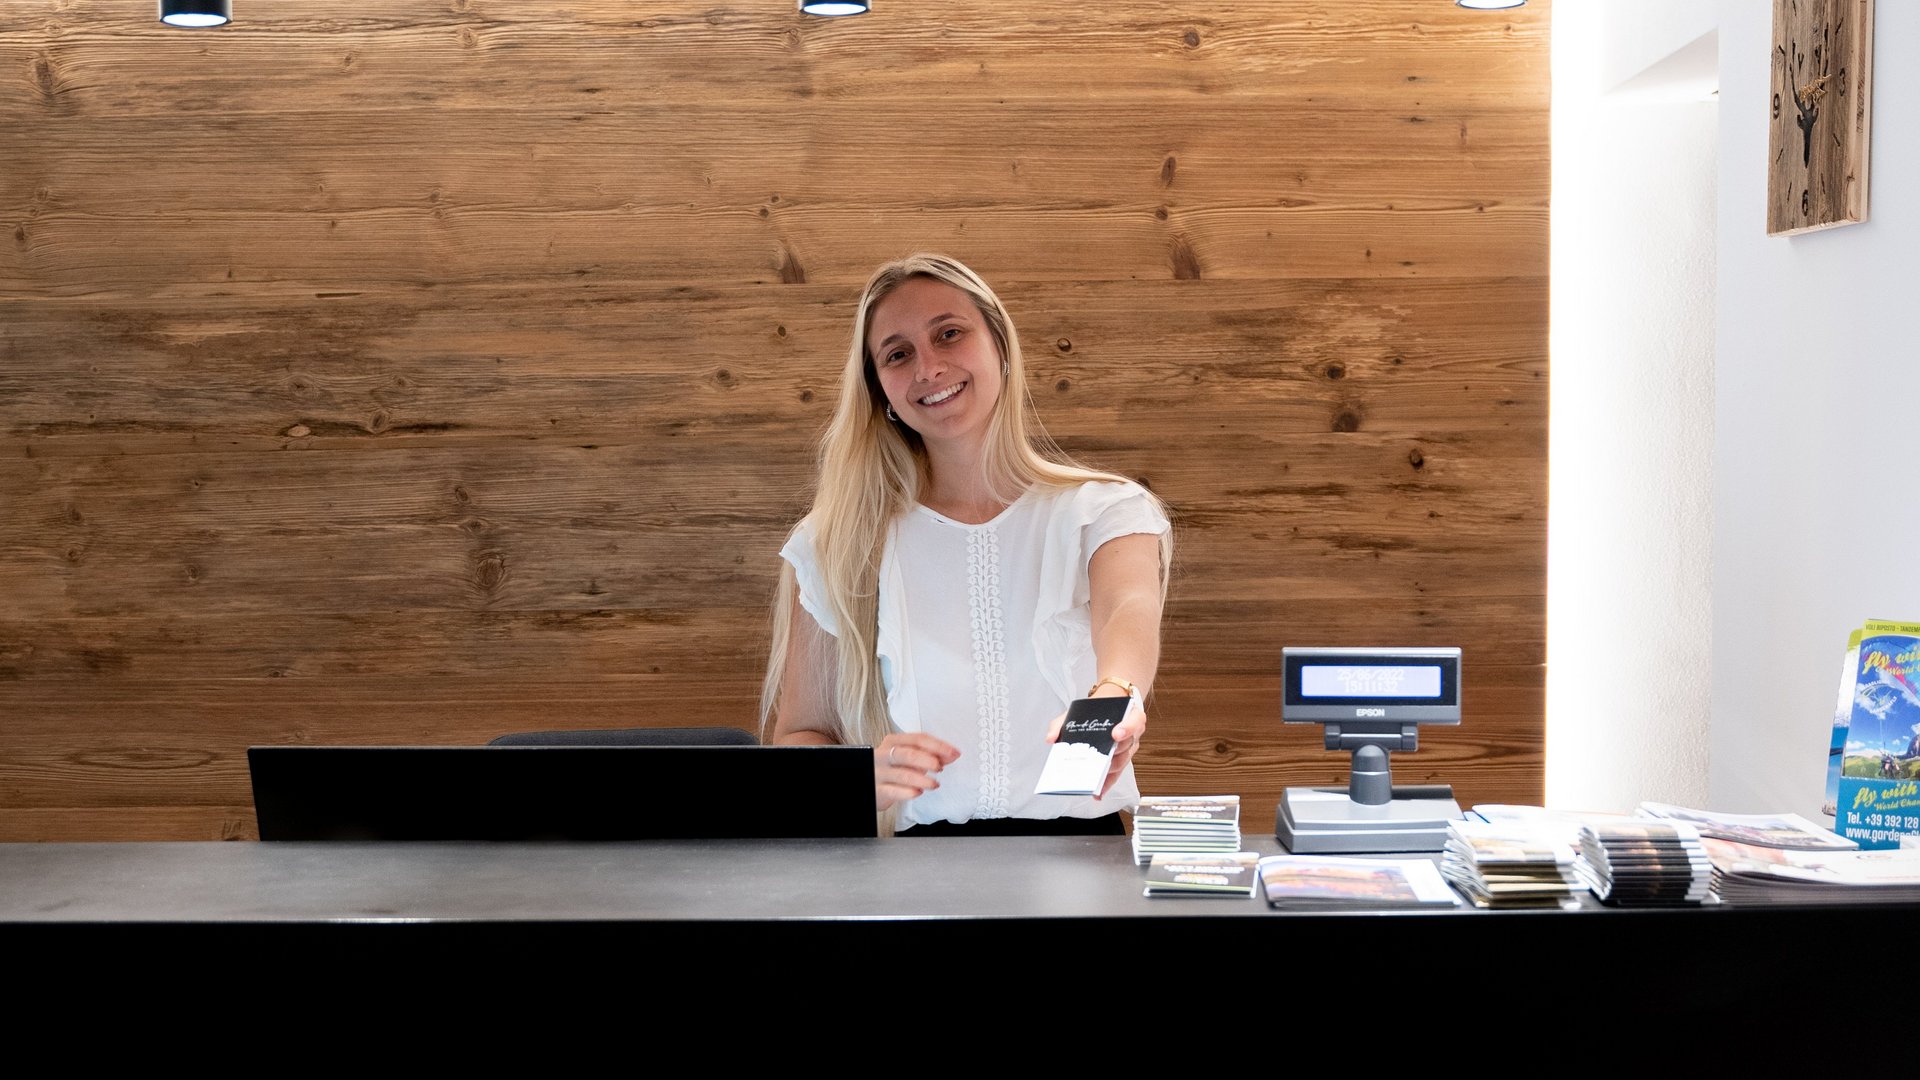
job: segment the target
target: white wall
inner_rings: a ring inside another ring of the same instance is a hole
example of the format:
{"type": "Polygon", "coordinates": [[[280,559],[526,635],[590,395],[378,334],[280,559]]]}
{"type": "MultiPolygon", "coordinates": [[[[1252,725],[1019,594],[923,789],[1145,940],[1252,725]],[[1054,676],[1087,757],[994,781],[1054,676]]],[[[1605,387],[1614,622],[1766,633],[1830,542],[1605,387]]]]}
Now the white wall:
{"type": "MultiPolygon", "coordinates": [[[[1650,72],[1658,72],[1677,56],[1688,58],[1687,45],[1715,32],[1719,21],[1719,0],[1557,0],[1553,14],[1555,21],[1567,16],[1569,8],[1596,9],[1593,13],[1573,11],[1574,24],[1588,30],[1589,36],[1576,44],[1583,49],[1599,49],[1599,55],[1590,61],[1601,87],[1613,95],[1650,72]]],[[[1660,81],[1670,86],[1682,81],[1669,72],[1660,81]]],[[[1717,68],[1717,57],[1707,63],[1717,68]]]]}
{"type": "Polygon", "coordinates": [[[1701,95],[1696,46],[1718,17],[1712,0],[1641,2],[1558,0],[1554,8],[1550,477],[1548,587],[1547,800],[1559,808],[1626,809],[1647,798],[1698,806],[1708,801],[1711,684],[1706,663],[1712,624],[1711,594],[1715,208],[1717,106],[1701,95]]]}
{"type": "Polygon", "coordinates": [[[1920,368],[1911,339],[1920,293],[1913,285],[1920,170],[1920,68],[1908,61],[1920,48],[1920,3],[1880,0],[1876,8],[1869,222],[1794,237],[1770,238],[1764,233],[1771,23],[1768,4],[1726,0],[1719,30],[1721,79],[1718,357],[1714,417],[1711,805],[1728,810],[1791,809],[1812,816],[1819,806],[1835,681],[1847,632],[1868,618],[1920,618],[1920,429],[1920,368]]]}

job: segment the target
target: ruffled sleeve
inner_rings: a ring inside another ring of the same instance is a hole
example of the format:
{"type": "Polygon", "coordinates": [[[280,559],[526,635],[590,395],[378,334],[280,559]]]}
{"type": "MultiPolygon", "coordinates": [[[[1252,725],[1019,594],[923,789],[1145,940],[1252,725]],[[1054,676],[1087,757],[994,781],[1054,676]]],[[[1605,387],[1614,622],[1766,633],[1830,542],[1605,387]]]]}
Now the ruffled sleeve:
{"type": "Polygon", "coordinates": [[[1171,525],[1146,490],[1133,482],[1090,482],[1058,495],[1047,529],[1042,556],[1040,596],[1035,615],[1034,642],[1043,677],[1060,698],[1060,707],[1080,696],[1097,676],[1091,632],[1089,565],[1093,555],[1106,541],[1137,533],[1164,535],[1171,525]]]}
{"type": "Polygon", "coordinates": [[[822,629],[836,637],[840,635],[837,622],[825,598],[825,591],[809,521],[803,520],[794,530],[780,552],[781,557],[793,566],[801,605],[822,629]]]}
{"type": "MultiPolygon", "coordinates": [[[[904,585],[895,544],[889,538],[881,564],[876,651],[883,684],[887,692],[891,719],[898,730],[919,731],[918,704],[914,685],[910,652],[907,646],[907,618],[904,585]]],[[[794,530],[779,554],[794,568],[800,603],[822,629],[839,638],[840,627],[828,602],[810,523],[804,520],[794,530]]]]}
{"type": "Polygon", "coordinates": [[[1081,582],[1084,588],[1092,555],[1104,544],[1118,537],[1140,533],[1162,535],[1169,531],[1170,523],[1144,488],[1131,482],[1122,484],[1088,484],[1081,489],[1106,489],[1083,495],[1082,500],[1091,504],[1088,508],[1090,519],[1083,528],[1082,554],[1079,568],[1081,582]]]}

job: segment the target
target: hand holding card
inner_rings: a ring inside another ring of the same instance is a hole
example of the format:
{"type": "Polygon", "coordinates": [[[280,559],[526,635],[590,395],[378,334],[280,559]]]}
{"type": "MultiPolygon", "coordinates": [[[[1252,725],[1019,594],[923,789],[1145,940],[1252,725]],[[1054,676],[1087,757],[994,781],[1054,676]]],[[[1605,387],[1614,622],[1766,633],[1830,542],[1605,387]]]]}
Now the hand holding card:
{"type": "Polygon", "coordinates": [[[1114,761],[1115,731],[1126,719],[1129,710],[1135,703],[1132,697],[1079,698],[1070,704],[1036,786],[1035,793],[1044,795],[1099,796],[1106,788],[1114,761]]]}

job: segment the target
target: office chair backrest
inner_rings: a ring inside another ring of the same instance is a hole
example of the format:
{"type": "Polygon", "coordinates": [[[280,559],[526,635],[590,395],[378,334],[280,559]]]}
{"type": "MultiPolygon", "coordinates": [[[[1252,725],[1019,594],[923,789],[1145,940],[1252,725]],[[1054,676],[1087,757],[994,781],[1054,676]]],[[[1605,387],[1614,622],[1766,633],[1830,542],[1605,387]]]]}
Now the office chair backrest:
{"type": "Polygon", "coordinates": [[[748,731],[731,727],[674,727],[537,731],[506,734],[491,740],[489,746],[758,746],[758,740],[748,731]]]}

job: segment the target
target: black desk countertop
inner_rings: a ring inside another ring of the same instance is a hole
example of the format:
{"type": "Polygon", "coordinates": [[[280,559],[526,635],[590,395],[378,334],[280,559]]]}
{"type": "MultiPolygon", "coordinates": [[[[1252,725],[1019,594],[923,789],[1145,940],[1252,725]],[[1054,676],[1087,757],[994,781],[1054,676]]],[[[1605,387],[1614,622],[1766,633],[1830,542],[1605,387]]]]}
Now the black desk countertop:
{"type": "Polygon", "coordinates": [[[1124,837],[1039,837],[995,839],[700,840],[593,844],[483,843],[179,843],[0,845],[0,923],[152,922],[157,923],[339,923],[382,920],[481,921],[800,922],[826,920],[1030,919],[1189,916],[1262,913],[1265,906],[1252,900],[1149,901],[1140,895],[1145,870],[1134,865],[1124,837]]]}

